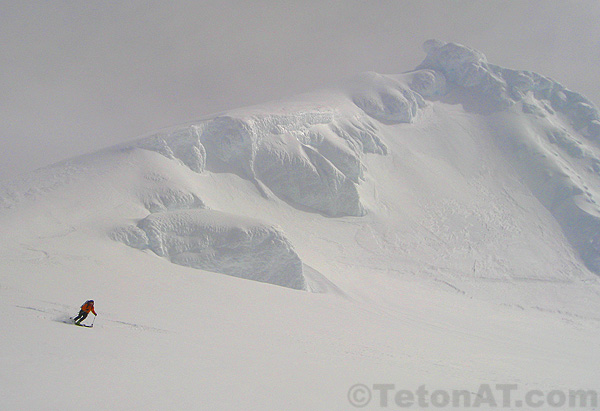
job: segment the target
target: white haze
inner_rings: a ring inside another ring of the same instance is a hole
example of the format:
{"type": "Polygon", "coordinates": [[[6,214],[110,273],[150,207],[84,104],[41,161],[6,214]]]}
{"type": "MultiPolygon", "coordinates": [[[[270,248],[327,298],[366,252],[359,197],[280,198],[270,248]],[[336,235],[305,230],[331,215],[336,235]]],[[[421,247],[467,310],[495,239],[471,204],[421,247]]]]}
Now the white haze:
{"type": "Polygon", "coordinates": [[[431,37],[460,42],[485,51],[490,62],[500,62],[505,66],[541,72],[588,96],[594,102],[600,101],[599,71],[600,5],[597,1],[364,1],[171,1],[131,1],[123,3],[56,1],[3,1],[0,8],[0,138],[2,142],[0,181],[56,161],[138,136],[163,127],[193,120],[218,111],[264,102],[308,90],[365,71],[395,73],[418,64],[423,55],[419,45],[431,37]]]}

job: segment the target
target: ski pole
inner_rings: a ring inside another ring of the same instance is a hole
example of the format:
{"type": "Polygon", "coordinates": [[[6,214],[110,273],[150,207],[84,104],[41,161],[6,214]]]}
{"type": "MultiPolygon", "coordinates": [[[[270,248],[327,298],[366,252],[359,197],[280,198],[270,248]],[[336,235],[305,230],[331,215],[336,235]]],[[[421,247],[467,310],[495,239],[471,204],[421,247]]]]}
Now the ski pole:
{"type": "Polygon", "coordinates": [[[95,320],[95,318],[98,316],[94,316],[91,326],[92,327],[93,327],[95,320]]]}

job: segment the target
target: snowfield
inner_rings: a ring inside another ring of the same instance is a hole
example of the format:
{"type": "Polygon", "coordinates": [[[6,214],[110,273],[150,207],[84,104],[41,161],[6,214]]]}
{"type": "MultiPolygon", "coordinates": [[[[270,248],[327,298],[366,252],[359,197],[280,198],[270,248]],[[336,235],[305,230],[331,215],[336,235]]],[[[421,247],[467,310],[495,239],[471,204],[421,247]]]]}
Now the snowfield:
{"type": "MultiPolygon", "coordinates": [[[[366,73],[327,89],[264,105],[232,110],[41,169],[0,187],[0,410],[76,410],[81,409],[331,410],[400,408],[396,393],[425,386],[430,392],[460,390],[478,394],[481,384],[517,386],[506,409],[527,409],[524,397],[535,389],[550,408],[553,400],[580,398],[568,390],[600,391],[600,207],[600,114],[591,101],[539,74],[508,69],[488,63],[483,53],[458,44],[430,41],[423,46],[428,56],[416,70],[394,75],[366,73]],[[92,328],[73,327],[68,320],[85,300],[94,298],[98,315],[92,328]]],[[[436,406],[431,395],[427,406],[413,402],[414,410],[436,406]]],[[[478,409],[499,409],[487,400],[478,409]]],[[[503,404],[502,392],[495,391],[497,404],[503,404]]],[[[595,409],[589,397],[585,409],[595,409]]]]}

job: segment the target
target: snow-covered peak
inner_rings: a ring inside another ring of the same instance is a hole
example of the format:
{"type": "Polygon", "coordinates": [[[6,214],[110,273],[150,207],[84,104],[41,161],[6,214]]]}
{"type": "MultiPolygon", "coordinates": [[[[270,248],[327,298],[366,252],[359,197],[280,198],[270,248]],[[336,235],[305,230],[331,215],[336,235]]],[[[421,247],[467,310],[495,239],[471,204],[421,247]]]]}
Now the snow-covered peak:
{"type": "Polygon", "coordinates": [[[429,68],[436,68],[448,75],[452,81],[466,80],[463,75],[470,68],[476,72],[482,72],[489,71],[487,59],[483,53],[474,49],[455,43],[446,43],[439,40],[432,39],[427,41],[423,44],[423,50],[427,53],[426,60],[420,65],[429,68]]]}
{"type": "MultiPolygon", "coordinates": [[[[316,213],[332,220],[351,216],[363,221],[375,218],[406,220],[405,225],[462,209],[481,213],[482,206],[505,195],[483,195],[506,190],[492,176],[500,168],[513,179],[524,182],[530,194],[552,215],[588,267],[600,272],[600,148],[600,115],[594,105],[582,96],[539,74],[503,68],[489,63],[483,53],[462,45],[432,40],[422,46],[428,55],[417,69],[401,74],[363,73],[332,88],[258,106],[233,110],[183,125],[84,158],[48,169],[49,178],[37,178],[41,187],[4,190],[0,203],[12,207],[21,198],[30,198],[60,188],[73,177],[72,169],[112,168],[109,162],[132,165],[120,172],[129,175],[119,190],[133,193],[134,203],[142,210],[134,222],[109,230],[113,237],[135,247],[152,250],[171,261],[180,261],[178,248],[170,254],[148,244],[154,235],[179,245],[183,236],[172,232],[150,235],[140,227],[140,221],[157,222],[208,215],[204,209],[260,218],[268,226],[274,214],[249,213],[243,199],[251,195],[254,203],[285,208],[287,213],[316,213]],[[212,181],[226,175],[239,179],[224,188],[212,181]],[[214,200],[240,196],[238,208],[230,201],[214,200]],[[472,184],[479,184],[485,189],[469,192],[472,184]],[[412,215],[405,210],[419,210],[412,215]]],[[[280,233],[291,251],[281,247],[266,255],[288,255],[294,263],[292,273],[277,281],[272,271],[260,269],[261,275],[247,277],[303,289],[303,271],[292,252],[297,245],[284,228],[280,233]]],[[[441,229],[434,223],[426,231],[415,225],[416,238],[401,240],[415,245],[411,249],[419,256],[432,240],[427,234],[441,229]]],[[[244,269],[232,269],[226,259],[216,258],[209,269],[241,276],[244,269]]],[[[494,232],[481,238],[494,238],[501,226],[483,222],[480,230],[494,232]]],[[[203,234],[209,249],[220,240],[208,227],[203,234]]],[[[462,215],[459,224],[451,224],[450,231],[468,224],[462,215]]],[[[466,249],[482,248],[465,237],[466,249]]],[[[496,217],[481,215],[480,221],[495,221],[496,217]]],[[[194,256],[194,266],[203,267],[194,256]]]]}
{"type": "Polygon", "coordinates": [[[466,88],[479,94],[498,110],[506,109],[515,103],[522,101],[529,95],[533,96],[536,100],[546,101],[554,110],[564,113],[570,119],[577,130],[582,130],[586,136],[600,140],[600,113],[593,103],[582,95],[567,89],[559,83],[545,76],[528,71],[508,69],[488,63],[486,56],[480,51],[455,43],[446,43],[439,40],[428,40],[422,46],[427,55],[417,69],[430,69],[443,74],[448,82],[457,86],[466,88]]]}

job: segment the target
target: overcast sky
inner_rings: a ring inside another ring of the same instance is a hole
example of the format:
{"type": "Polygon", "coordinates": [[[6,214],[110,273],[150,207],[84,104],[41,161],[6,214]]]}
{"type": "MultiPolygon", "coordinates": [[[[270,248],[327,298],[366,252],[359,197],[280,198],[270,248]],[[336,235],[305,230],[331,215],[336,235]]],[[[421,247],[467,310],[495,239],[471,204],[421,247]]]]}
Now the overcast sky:
{"type": "Polygon", "coordinates": [[[398,73],[412,69],[423,60],[422,42],[431,38],[462,43],[484,52],[490,62],[506,67],[536,71],[554,79],[600,104],[600,1],[596,0],[504,0],[437,0],[355,1],[313,0],[231,1],[113,1],[53,1],[0,0],[0,180],[12,179],[19,174],[73,156],[106,147],[167,126],[190,121],[218,111],[255,104],[308,91],[364,71],[398,73]]]}

